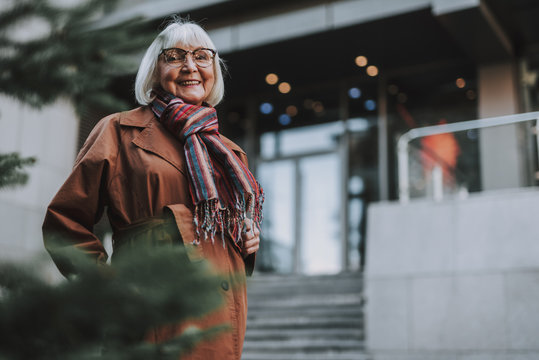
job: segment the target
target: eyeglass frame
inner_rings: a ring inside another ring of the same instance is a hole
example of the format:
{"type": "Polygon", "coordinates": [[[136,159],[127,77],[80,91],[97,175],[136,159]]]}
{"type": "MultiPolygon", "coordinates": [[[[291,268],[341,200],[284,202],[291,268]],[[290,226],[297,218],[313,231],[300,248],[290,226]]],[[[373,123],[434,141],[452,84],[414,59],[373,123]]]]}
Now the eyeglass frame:
{"type": "Polygon", "coordinates": [[[215,57],[217,55],[217,51],[213,49],[209,48],[205,48],[203,47],[192,50],[187,50],[175,47],[170,47],[172,48],[165,48],[160,51],[159,56],[164,55],[166,51],[171,50],[179,50],[184,51],[186,56],[185,61],[182,62],[181,65],[175,66],[171,64],[166,60],[166,55],[165,58],[165,63],[166,63],[171,66],[175,67],[179,67],[184,66],[187,60],[187,56],[189,53],[192,57],[194,64],[203,68],[206,68],[212,65],[215,57]],[[199,50],[208,50],[212,54],[211,59],[211,63],[207,66],[201,66],[199,65],[194,57],[194,52],[198,51],[199,50]]]}

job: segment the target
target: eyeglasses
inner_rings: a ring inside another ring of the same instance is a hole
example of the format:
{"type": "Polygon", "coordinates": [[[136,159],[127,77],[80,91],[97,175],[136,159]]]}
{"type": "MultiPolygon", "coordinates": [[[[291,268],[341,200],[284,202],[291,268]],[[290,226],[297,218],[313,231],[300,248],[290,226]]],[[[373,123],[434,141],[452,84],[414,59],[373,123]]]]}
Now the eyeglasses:
{"type": "Polygon", "coordinates": [[[178,67],[182,66],[186,63],[187,59],[187,54],[191,54],[193,60],[197,66],[205,68],[211,65],[216,54],[215,50],[207,48],[200,48],[193,50],[185,50],[178,48],[166,48],[161,51],[159,55],[164,55],[164,59],[167,64],[174,67],[178,67]]]}

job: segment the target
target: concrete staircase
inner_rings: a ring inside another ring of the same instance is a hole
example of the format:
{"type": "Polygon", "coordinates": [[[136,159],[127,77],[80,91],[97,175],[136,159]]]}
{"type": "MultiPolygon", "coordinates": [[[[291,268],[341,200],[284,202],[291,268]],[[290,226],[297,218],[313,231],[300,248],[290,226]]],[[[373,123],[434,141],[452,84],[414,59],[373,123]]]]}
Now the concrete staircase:
{"type": "Polygon", "coordinates": [[[255,275],[248,283],[249,307],[246,338],[244,344],[242,360],[365,360],[369,358],[364,350],[362,284],[361,275],[357,273],[348,273],[331,276],[265,275],[255,275]]]}

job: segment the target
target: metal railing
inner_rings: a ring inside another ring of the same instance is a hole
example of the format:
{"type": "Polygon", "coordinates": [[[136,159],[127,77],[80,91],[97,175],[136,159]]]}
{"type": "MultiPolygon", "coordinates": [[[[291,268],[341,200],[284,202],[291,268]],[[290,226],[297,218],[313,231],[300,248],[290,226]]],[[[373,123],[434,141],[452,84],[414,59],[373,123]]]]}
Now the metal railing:
{"type": "MultiPolygon", "coordinates": [[[[454,123],[416,128],[412,129],[400,136],[398,143],[398,168],[399,200],[402,202],[408,202],[410,198],[409,157],[409,144],[412,140],[427,136],[470,130],[513,124],[536,120],[536,128],[539,134],[539,112],[528,112],[530,113],[515,114],[504,116],[494,117],[454,123]]],[[[539,149],[539,141],[537,145],[539,149]]]]}

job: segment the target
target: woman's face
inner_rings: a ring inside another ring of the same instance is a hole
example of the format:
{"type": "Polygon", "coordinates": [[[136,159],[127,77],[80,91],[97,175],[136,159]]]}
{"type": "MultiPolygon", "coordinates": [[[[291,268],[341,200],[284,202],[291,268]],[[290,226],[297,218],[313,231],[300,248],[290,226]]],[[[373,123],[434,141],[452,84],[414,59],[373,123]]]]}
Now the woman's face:
{"type": "MultiPolygon", "coordinates": [[[[214,64],[207,67],[200,67],[195,64],[192,54],[187,54],[185,63],[178,67],[174,67],[166,63],[163,55],[159,56],[158,67],[158,76],[161,87],[166,91],[180,98],[187,103],[195,105],[201,105],[209,95],[215,83],[214,64]]],[[[184,46],[181,44],[176,44],[177,47],[187,51],[197,49],[203,46],[192,47],[184,46]]]]}

